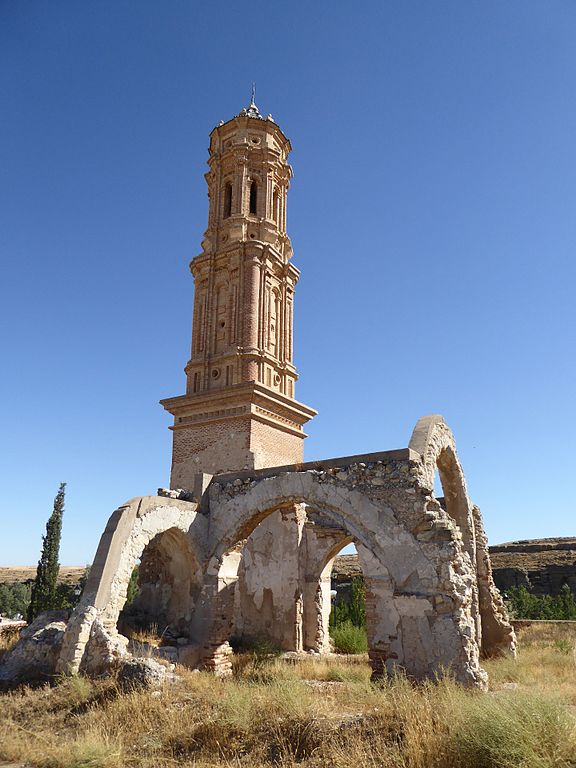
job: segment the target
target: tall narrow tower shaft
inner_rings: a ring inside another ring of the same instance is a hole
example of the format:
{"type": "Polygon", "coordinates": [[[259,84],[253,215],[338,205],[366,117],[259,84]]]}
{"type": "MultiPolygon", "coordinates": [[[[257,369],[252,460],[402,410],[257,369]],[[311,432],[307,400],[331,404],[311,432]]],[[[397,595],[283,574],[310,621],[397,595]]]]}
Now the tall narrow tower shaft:
{"type": "Polygon", "coordinates": [[[295,400],[296,370],[293,363],[293,315],[294,291],[300,272],[291,264],[292,248],[286,232],[286,198],[292,171],[287,159],[291,144],[271,118],[263,119],[253,101],[237,116],[213,129],[210,138],[208,184],[209,216],[201,253],[189,263],[195,284],[191,357],[185,368],[187,379],[186,395],[161,401],[174,418],[171,487],[192,487],[195,475],[302,462],[304,425],[316,412],[295,400]]]}

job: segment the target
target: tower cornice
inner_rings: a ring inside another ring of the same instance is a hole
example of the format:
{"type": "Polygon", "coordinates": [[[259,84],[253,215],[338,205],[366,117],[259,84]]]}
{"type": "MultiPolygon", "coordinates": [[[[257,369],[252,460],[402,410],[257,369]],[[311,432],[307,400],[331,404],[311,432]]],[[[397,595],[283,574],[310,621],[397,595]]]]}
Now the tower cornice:
{"type": "Polygon", "coordinates": [[[249,130],[257,132],[262,132],[267,131],[272,133],[282,140],[283,147],[287,155],[292,149],[291,142],[276,123],[272,119],[268,118],[256,121],[252,118],[246,116],[238,115],[216,126],[210,133],[211,145],[214,137],[223,138],[228,136],[228,134],[239,127],[245,130],[249,130]]]}

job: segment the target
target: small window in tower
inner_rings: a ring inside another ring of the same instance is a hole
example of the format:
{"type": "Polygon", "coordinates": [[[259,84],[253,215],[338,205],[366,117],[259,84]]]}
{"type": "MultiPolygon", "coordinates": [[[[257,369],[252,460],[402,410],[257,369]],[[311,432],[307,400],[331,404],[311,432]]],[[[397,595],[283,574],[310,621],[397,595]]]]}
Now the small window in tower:
{"type": "Polygon", "coordinates": [[[227,182],[225,186],[224,193],[224,206],[223,217],[226,218],[230,217],[232,208],[232,186],[230,182],[227,182]]]}
{"type": "Polygon", "coordinates": [[[273,218],[277,225],[279,223],[279,195],[278,188],[276,187],[273,194],[273,218]]]}
{"type": "Polygon", "coordinates": [[[257,183],[253,180],[250,186],[249,211],[250,214],[257,214],[257,183]]]}

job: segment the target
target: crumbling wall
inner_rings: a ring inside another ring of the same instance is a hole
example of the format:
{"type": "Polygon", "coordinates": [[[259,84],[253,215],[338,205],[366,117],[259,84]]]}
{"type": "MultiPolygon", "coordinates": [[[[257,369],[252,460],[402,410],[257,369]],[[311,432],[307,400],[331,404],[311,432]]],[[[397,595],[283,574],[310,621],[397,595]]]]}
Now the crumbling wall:
{"type": "Polygon", "coordinates": [[[515,656],[516,644],[514,631],[509,621],[505,607],[493,579],[487,541],[479,508],[473,505],[468,495],[464,473],[458,458],[453,434],[440,415],[432,415],[420,419],[416,425],[409,444],[411,448],[421,455],[421,481],[423,488],[428,488],[430,499],[429,505],[433,503],[434,475],[438,469],[444,494],[442,506],[457,525],[457,529],[462,538],[466,552],[470,559],[475,577],[472,584],[474,611],[476,627],[476,639],[484,657],[505,652],[515,656]]]}
{"type": "Polygon", "coordinates": [[[242,551],[242,559],[239,566],[234,625],[234,633],[238,638],[251,639],[266,639],[284,650],[301,651],[303,647],[301,604],[301,544],[304,524],[306,517],[303,505],[293,505],[278,510],[261,522],[247,539],[242,551]]]}
{"type": "Polygon", "coordinates": [[[230,638],[235,626],[247,634],[266,634],[287,648],[327,651],[330,600],[327,573],[332,557],[345,542],[355,541],[366,582],[366,613],[370,660],[374,675],[392,674],[400,667],[413,680],[434,679],[447,670],[464,684],[484,688],[487,677],[480,664],[480,653],[514,652],[514,636],[491,576],[489,559],[479,511],[471,505],[451,432],[439,416],[419,421],[408,449],[299,465],[214,476],[202,499],[202,512],[194,502],[158,497],[136,498],[113,513],[102,538],[84,595],[66,627],[57,671],[97,670],[126,656],[126,640],[116,629],[134,563],[144,554],[145,587],[141,597],[147,611],[160,613],[190,640],[177,650],[175,660],[224,674],[230,672],[230,638]],[[433,481],[438,466],[446,498],[445,509],[434,496],[433,481]],[[291,540],[274,540],[275,520],[291,527],[291,540]],[[258,530],[248,548],[245,543],[258,530]]]}
{"type": "Polygon", "coordinates": [[[480,509],[474,505],[473,510],[476,535],[477,559],[477,580],[479,592],[479,600],[482,628],[481,651],[483,656],[487,657],[503,654],[516,655],[516,637],[500,593],[496,587],[493,577],[489,554],[487,538],[484,531],[480,509]]]}
{"type": "MultiPolygon", "coordinates": [[[[237,541],[244,539],[259,522],[274,510],[291,503],[306,503],[320,509],[369,553],[367,568],[370,583],[367,595],[367,610],[373,630],[369,639],[371,660],[375,674],[391,673],[398,665],[416,679],[434,676],[449,667],[462,682],[483,687],[486,675],[480,667],[474,608],[472,597],[476,577],[456,524],[439,504],[429,505],[429,489],[421,484],[421,459],[415,454],[406,450],[374,455],[372,461],[358,461],[345,466],[330,466],[298,472],[282,472],[275,477],[271,470],[214,478],[210,488],[210,537],[214,550],[214,563],[237,541]]],[[[216,648],[224,643],[223,621],[219,613],[215,618],[216,648]]]]}

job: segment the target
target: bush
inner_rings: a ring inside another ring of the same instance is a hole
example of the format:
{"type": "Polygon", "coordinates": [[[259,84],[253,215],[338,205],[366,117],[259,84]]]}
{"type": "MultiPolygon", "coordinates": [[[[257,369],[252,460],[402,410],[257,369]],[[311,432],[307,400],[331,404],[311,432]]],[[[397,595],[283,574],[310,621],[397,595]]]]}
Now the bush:
{"type": "Polygon", "coordinates": [[[335,650],[340,653],[352,654],[365,653],[368,649],[368,645],[366,629],[362,627],[355,626],[351,621],[347,620],[334,627],[331,628],[330,632],[334,645],[335,650]]]}
{"type": "Polygon", "coordinates": [[[523,586],[517,588],[513,587],[508,590],[508,610],[513,618],[522,619],[545,620],[576,620],[576,601],[569,585],[564,585],[560,594],[555,596],[547,595],[540,596],[532,594],[523,586]]]}
{"type": "Polygon", "coordinates": [[[366,627],[365,606],[365,583],[363,577],[353,577],[351,587],[349,599],[338,596],[332,608],[330,619],[330,625],[335,627],[345,622],[349,621],[357,627],[366,627]]]}
{"type": "Polygon", "coordinates": [[[31,592],[31,584],[24,582],[8,582],[4,583],[0,583],[0,614],[4,614],[9,618],[14,618],[19,615],[25,616],[30,600],[31,592]]]}

